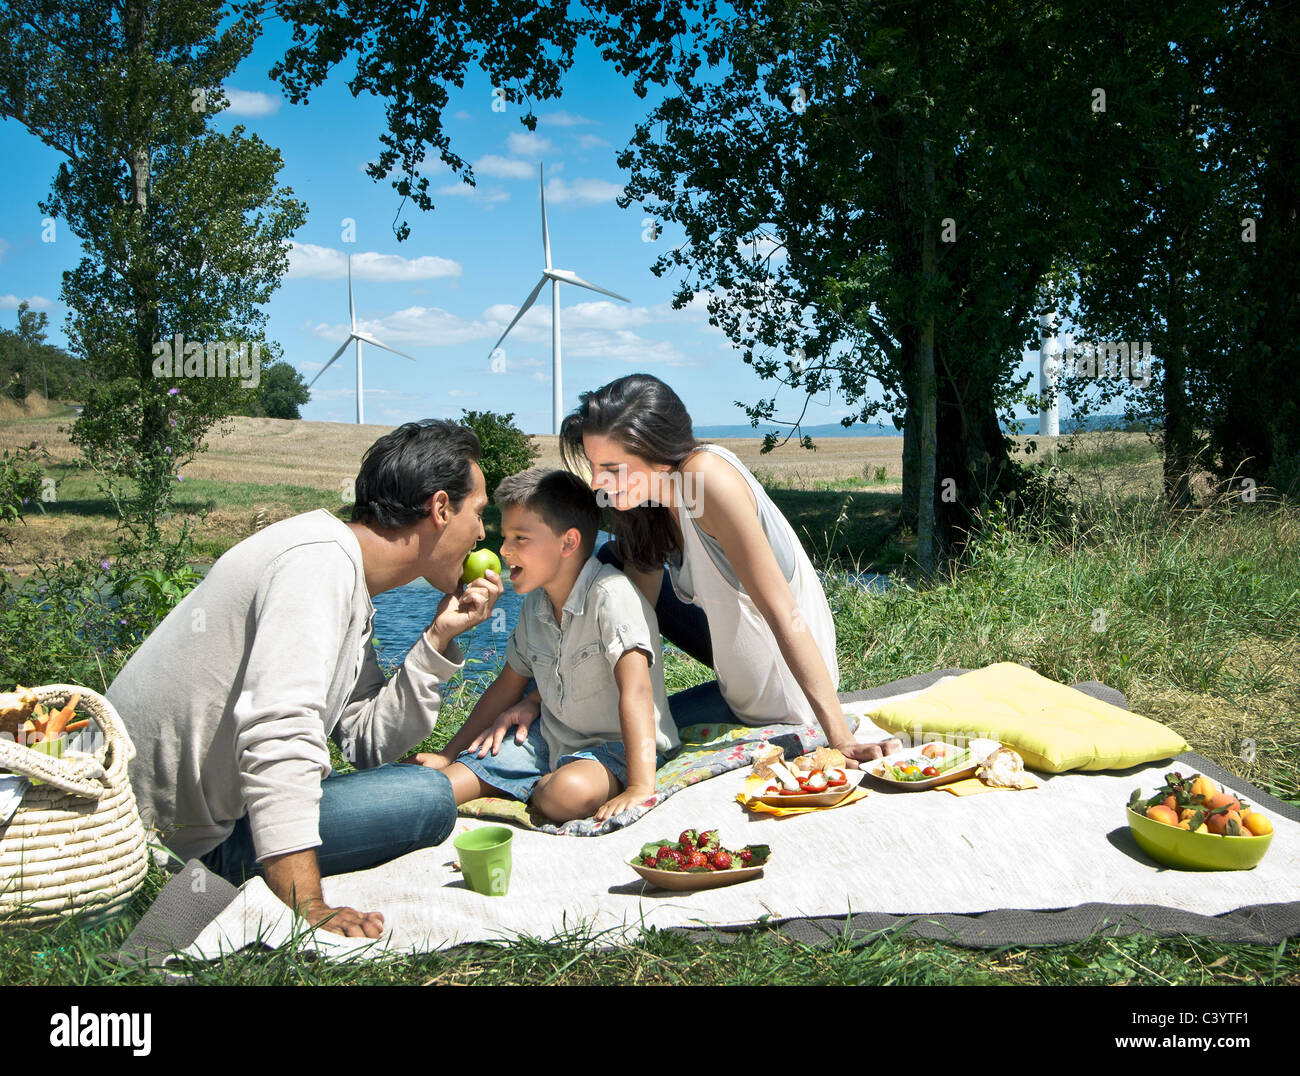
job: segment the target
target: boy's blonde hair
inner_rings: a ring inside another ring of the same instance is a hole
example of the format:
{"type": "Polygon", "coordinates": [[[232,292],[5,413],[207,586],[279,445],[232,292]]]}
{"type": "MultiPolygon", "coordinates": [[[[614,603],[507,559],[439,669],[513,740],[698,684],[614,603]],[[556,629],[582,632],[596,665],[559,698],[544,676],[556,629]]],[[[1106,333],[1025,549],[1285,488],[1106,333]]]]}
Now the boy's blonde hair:
{"type": "Polygon", "coordinates": [[[582,537],[580,552],[584,561],[592,555],[600,527],[601,511],[593,491],[577,475],[565,470],[535,468],[504,478],[494,492],[494,501],[503,511],[510,507],[524,507],[536,513],[558,537],[571,528],[578,529],[582,537]]]}

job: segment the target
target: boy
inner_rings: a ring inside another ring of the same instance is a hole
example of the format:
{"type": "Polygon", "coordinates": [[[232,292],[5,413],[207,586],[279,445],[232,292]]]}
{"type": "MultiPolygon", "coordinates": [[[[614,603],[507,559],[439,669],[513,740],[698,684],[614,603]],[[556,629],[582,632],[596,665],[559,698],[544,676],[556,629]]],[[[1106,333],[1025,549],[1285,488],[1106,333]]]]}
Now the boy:
{"type": "Polygon", "coordinates": [[[516,592],[525,596],[518,623],[508,643],[506,663],[444,752],[417,755],[415,761],[445,772],[459,804],[481,796],[501,795],[530,802],[555,823],[594,816],[597,823],[647,799],[654,792],[655,770],[680,742],[667,704],[657,621],[652,608],[625,574],[593,557],[601,513],[591,489],[569,471],[535,469],[503,479],[494,496],[502,511],[502,557],[516,592]],[[538,683],[536,695],[518,706],[530,676],[538,683]],[[518,726],[514,737],[505,737],[511,726],[518,726]]]}

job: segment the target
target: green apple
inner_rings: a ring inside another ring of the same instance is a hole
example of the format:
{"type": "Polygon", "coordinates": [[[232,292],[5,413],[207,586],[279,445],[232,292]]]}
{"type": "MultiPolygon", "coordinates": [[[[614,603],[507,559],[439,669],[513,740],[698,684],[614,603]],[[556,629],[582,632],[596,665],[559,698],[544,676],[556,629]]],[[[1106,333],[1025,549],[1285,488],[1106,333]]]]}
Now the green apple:
{"type": "Polygon", "coordinates": [[[478,549],[471,552],[465,559],[461,579],[462,583],[467,585],[475,580],[483,577],[489,569],[500,575],[501,569],[501,563],[496,554],[489,549],[478,549]]]}

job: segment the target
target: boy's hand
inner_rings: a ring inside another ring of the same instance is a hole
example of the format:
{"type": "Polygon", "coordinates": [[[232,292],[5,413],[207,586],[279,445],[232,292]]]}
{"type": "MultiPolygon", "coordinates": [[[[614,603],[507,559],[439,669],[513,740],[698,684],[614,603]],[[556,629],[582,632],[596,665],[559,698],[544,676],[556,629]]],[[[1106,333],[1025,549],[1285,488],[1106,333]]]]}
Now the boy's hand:
{"type": "Polygon", "coordinates": [[[515,739],[520,745],[526,741],[529,729],[540,712],[540,700],[535,693],[502,712],[491,727],[472,741],[467,750],[477,753],[477,758],[484,758],[490,750],[492,755],[498,754],[501,745],[510,728],[516,727],[515,739]]]}
{"type": "Polygon", "coordinates": [[[654,794],[654,786],[630,786],[597,809],[594,816],[594,820],[599,823],[647,800],[654,794]]]}
{"type": "Polygon", "coordinates": [[[451,764],[452,760],[441,753],[422,752],[401,761],[407,763],[413,763],[440,770],[445,768],[451,764]]]}

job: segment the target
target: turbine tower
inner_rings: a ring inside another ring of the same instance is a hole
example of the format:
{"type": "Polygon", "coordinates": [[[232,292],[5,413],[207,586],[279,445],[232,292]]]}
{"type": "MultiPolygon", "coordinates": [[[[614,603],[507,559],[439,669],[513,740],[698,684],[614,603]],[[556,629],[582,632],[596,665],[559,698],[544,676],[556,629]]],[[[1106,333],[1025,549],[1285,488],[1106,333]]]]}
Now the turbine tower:
{"type": "Polygon", "coordinates": [[[355,341],[356,353],[356,381],[357,425],[363,424],[363,387],[361,342],[365,342],[415,362],[414,357],[399,351],[383,343],[371,335],[357,329],[352,285],[351,258],[349,253],[348,258],[348,277],[350,322],[351,326],[348,338],[336,351],[308,386],[310,388],[343,353],[351,342],[355,341]]]}
{"type": "Polygon", "coordinates": [[[541,279],[528,296],[511,322],[491,350],[495,351],[509,332],[535,302],[547,281],[551,282],[552,292],[553,401],[553,434],[559,435],[563,402],[562,395],[560,315],[559,287],[561,283],[569,283],[610,296],[624,302],[631,302],[627,298],[580,278],[572,271],[552,268],[551,255],[545,204],[543,167],[539,162],[539,186],[541,194],[542,231],[545,265],[541,279]]]}

